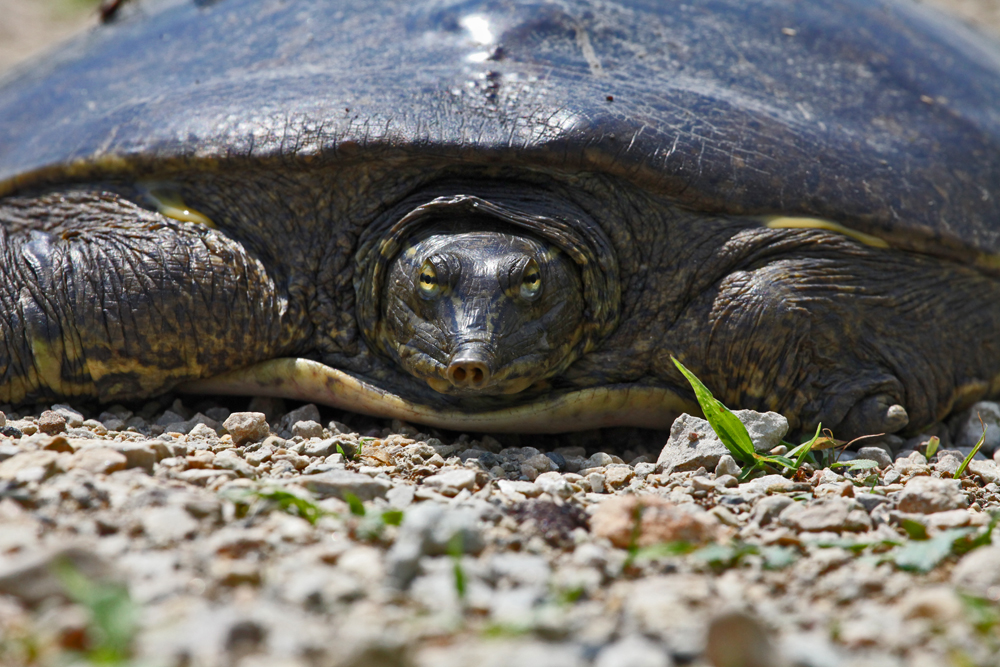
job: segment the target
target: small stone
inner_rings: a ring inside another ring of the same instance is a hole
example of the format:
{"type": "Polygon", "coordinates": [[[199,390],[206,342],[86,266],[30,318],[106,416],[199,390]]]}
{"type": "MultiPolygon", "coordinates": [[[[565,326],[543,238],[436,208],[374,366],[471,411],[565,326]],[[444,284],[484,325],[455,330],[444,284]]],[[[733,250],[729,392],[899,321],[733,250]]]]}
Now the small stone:
{"type": "Polygon", "coordinates": [[[140,468],[151,474],[156,461],[166,457],[160,456],[155,447],[149,442],[129,442],[116,443],[113,446],[114,449],[125,456],[126,460],[125,468],[140,468]]]}
{"type": "Polygon", "coordinates": [[[939,455],[937,461],[933,464],[933,469],[943,477],[953,477],[961,466],[962,462],[960,457],[950,454],[939,455]]]}
{"type": "Polygon", "coordinates": [[[257,477],[257,472],[251,464],[241,458],[234,452],[229,450],[217,452],[212,462],[212,467],[221,470],[228,470],[234,472],[238,476],[244,478],[253,479],[257,477]]]}
{"type": "Polygon", "coordinates": [[[19,454],[23,451],[20,447],[9,442],[4,441],[0,441],[0,463],[19,454]]]}
{"type": "Polygon", "coordinates": [[[951,575],[952,582],[957,586],[970,594],[987,599],[995,603],[1000,601],[1000,546],[993,545],[979,548],[972,551],[963,556],[956,565],[951,575]]]}
{"type": "Polygon", "coordinates": [[[971,460],[967,468],[969,472],[978,476],[987,484],[992,483],[1000,484],[1000,466],[993,460],[971,460]]]}
{"type": "MultiPolygon", "coordinates": [[[[256,586],[260,585],[262,578],[260,564],[251,561],[224,559],[214,559],[210,565],[210,576],[217,585],[230,588],[245,585],[256,586]]],[[[238,624],[231,630],[229,642],[235,643],[241,640],[233,640],[233,632],[244,633],[248,631],[248,626],[259,629],[258,625],[251,621],[238,624]]]]}
{"type": "Polygon", "coordinates": [[[95,474],[109,474],[126,468],[128,460],[125,455],[109,447],[89,447],[78,451],[70,459],[68,467],[72,469],[82,469],[95,474]]]}
{"type": "Polygon", "coordinates": [[[865,459],[875,461],[880,469],[885,469],[891,466],[893,461],[889,454],[884,448],[871,446],[869,447],[863,447],[858,450],[857,455],[857,459],[865,459]]]}
{"type": "Polygon", "coordinates": [[[305,439],[316,438],[322,438],[324,433],[322,425],[313,420],[305,420],[294,423],[291,429],[293,436],[298,436],[305,439]]]}
{"type": "Polygon", "coordinates": [[[387,555],[387,571],[398,588],[406,588],[417,572],[420,558],[425,555],[443,555],[457,548],[463,553],[478,553],[484,547],[478,512],[464,508],[452,508],[438,503],[424,502],[406,512],[395,542],[387,555]]]}
{"type": "Polygon", "coordinates": [[[69,406],[60,404],[52,405],[52,411],[61,417],[66,420],[66,426],[73,428],[79,428],[83,426],[83,414],[69,406]]]}
{"type": "Polygon", "coordinates": [[[605,482],[605,475],[597,472],[588,474],[585,480],[590,487],[593,493],[606,493],[605,482]]]}
{"type": "Polygon", "coordinates": [[[57,413],[51,410],[46,410],[41,414],[36,423],[39,430],[44,433],[50,435],[55,435],[66,431],[67,420],[57,413]]]}
{"type": "Polygon", "coordinates": [[[805,506],[797,504],[791,505],[782,512],[779,519],[782,524],[796,530],[810,532],[870,531],[873,525],[868,515],[860,506],[850,499],[839,496],[827,496],[810,502],[805,506]]]}
{"type": "Polygon", "coordinates": [[[155,544],[159,546],[166,546],[193,536],[199,528],[199,523],[182,507],[172,506],[147,508],[139,515],[144,534],[155,544]]]}
{"type": "Polygon", "coordinates": [[[289,412],[279,421],[277,430],[280,433],[287,436],[286,432],[290,434],[295,423],[302,421],[309,421],[321,423],[321,417],[317,406],[313,404],[307,404],[289,412]]]}
{"type": "Polygon", "coordinates": [[[200,486],[207,486],[210,482],[215,483],[218,479],[232,480],[237,478],[237,474],[229,470],[209,469],[190,469],[178,474],[179,478],[186,482],[200,486]]]}
{"type": "Polygon", "coordinates": [[[542,493],[542,488],[533,482],[518,480],[499,480],[497,484],[501,493],[508,494],[518,493],[530,498],[536,497],[542,493]]]}
{"type": "Polygon", "coordinates": [[[784,493],[796,490],[796,483],[778,474],[772,474],[757,478],[739,486],[740,493],[746,494],[750,493],[763,494],[784,493]]]}
{"type": "Polygon", "coordinates": [[[524,464],[533,467],[539,474],[551,471],[555,471],[557,467],[550,457],[543,454],[537,454],[524,461],[524,464]]]}
{"type": "Polygon", "coordinates": [[[321,457],[325,458],[338,453],[338,444],[345,453],[350,452],[352,456],[356,446],[352,443],[341,438],[331,438],[323,440],[311,440],[302,444],[301,454],[311,457],[321,457]]]}
{"type": "Polygon", "coordinates": [[[165,427],[169,425],[186,421],[182,415],[170,410],[166,410],[154,423],[156,425],[165,427]]]}
{"type": "Polygon", "coordinates": [[[270,460],[276,449],[266,444],[253,451],[245,453],[245,461],[255,467],[260,465],[264,462],[270,460]]]}
{"type": "Polygon", "coordinates": [[[97,435],[103,435],[107,434],[108,430],[102,423],[94,419],[88,419],[83,422],[83,428],[88,429],[97,435]]]}
{"type": "Polygon", "coordinates": [[[36,481],[42,481],[64,470],[59,463],[60,455],[56,452],[41,450],[43,451],[24,452],[0,462],[0,480],[21,482],[36,481]]]}
{"type": "Polygon", "coordinates": [[[270,433],[269,427],[263,413],[257,412],[237,412],[230,415],[222,425],[233,438],[233,443],[237,446],[241,446],[247,443],[264,440],[270,433]]]}
{"type": "Polygon", "coordinates": [[[720,457],[719,462],[716,466],[714,471],[717,478],[726,475],[737,477],[741,474],[742,470],[733,457],[729,454],[725,454],[720,457]]]}
{"type": "Polygon", "coordinates": [[[606,467],[605,474],[605,483],[612,488],[617,489],[621,488],[627,485],[634,476],[634,471],[631,466],[624,464],[611,464],[606,467]]]}
{"type": "Polygon", "coordinates": [[[751,513],[751,521],[755,523],[759,526],[765,526],[775,519],[788,507],[794,503],[792,499],[786,496],[780,495],[764,497],[755,504],[751,513]]]}
{"type": "Polygon", "coordinates": [[[386,495],[386,499],[391,507],[395,509],[402,510],[412,505],[415,494],[415,487],[407,484],[403,484],[394,487],[389,490],[386,495]]]}
{"type": "Polygon", "coordinates": [[[645,480],[649,475],[654,473],[656,468],[656,464],[652,462],[639,462],[633,466],[635,477],[645,480]]]}
{"type": "Polygon", "coordinates": [[[857,501],[863,506],[866,511],[870,512],[880,505],[888,502],[888,500],[885,496],[868,493],[855,493],[854,496],[857,501]]]}
{"type": "Polygon", "coordinates": [[[49,438],[48,441],[41,445],[41,448],[48,451],[53,451],[63,453],[72,453],[76,451],[76,447],[71,442],[61,435],[60,435],[49,438]]]}
{"type": "MultiPolygon", "coordinates": [[[[657,471],[664,472],[696,470],[700,467],[713,470],[728,450],[717,437],[707,421],[685,413],[676,419],[672,425],[670,435],[657,460],[657,471]]],[[[787,418],[774,412],[760,413],[750,410],[740,410],[733,412],[744,424],[757,452],[766,452],[778,445],[788,430],[787,418]]]]}
{"type": "Polygon", "coordinates": [[[564,456],[560,453],[556,452],[545,452],[544,455],[550,459],[558,471],[566,471],[566,460],[564,456]]]}
{"type": "Polygon", "coordinates": [[[299,483],[320,498],[336,497],[344,500],[348,494],[352,494],[363,501],[368,501],[378,497],[385,497],[391,483],[386,480],[344,470],[335,470],[329,472],[313,475],[305,476],[298,478],[299,483]]]}
{"type": "Polygon", "coordinates": [[[897,507],[900,512],[926,514],[948,510],[967,508],[969,504],[967,497],[961,490],[961,480],[949,479],[942,479],[922,476],[910,479],[900,493],[897,502],[897,507]]]}
{"type": "Polygon", "coordinates": [[[569,482],[565,479],[561,473],[552,471],[544,473],[538,476],[534,483],[545,493],[562,498],[569,498],[573,493],[573,489],[569,482]]]}
{"type": "Polygon", "coordinates": [[[47,599],[57,596],[66,597],[65,589],[56,564],[67,563],[77,572],[92,581],[109,581],[114,571],[110,563],[88,549],[74,546],[52,551],[32,552],[8,561],[0,561],[0,594],[12,596],[31,606],[39,605],[47,599]]]}
{"type": "Polygon", "coordinates": [[[590,521],[591,531],[596,537],[606,537],[617,547],[622,548],[651,546],[663,542],[684,541],[696,544],[711,540],[717,533],[718,521],[703,510],[697,512],[688,507],[679,506],[657,496],[632,496],[614,496],[600,503],[590,521]],[[637,515],[639,519],[638,531],[635,526],[637,515]]]}
{"type": "Polygon", "coordinates": [[[473,489],[475,485],[475,480],[476,476],[475,471],[467,468],[449,470],[426,478],[422,481],[424,486],[436,490],[443,495],[447,497],[452,497],[456,495],[463,489],[473,489]]]}
{"type": "Polygon", "coordinates": [[[782,663],[770,639],[768,630],[759,620],[742,611],[735,611],[721,614],[713,618],[708,627],[705,652],[710,664],[720,667],[773,667],[782,663]]]}
{"type": "Polygon", "coordinates": [[[672,667],[673,663],[671,659],[660,646],[641,635],[630,635],[611,644],[607,645],[598,653],[594,663],[594,667],[672,667]]]}
{"type": "Polygon", "coordinates": [[[100,422],[108,432],[116,432],[125,430],[126,426],[125,421],[110,413],[102,413],[99,419],[100,422]]]}
{"type": "Polygon", "coordinates": [[[615,462],[611,456],[604,452],[597,452],[586,459],[581,469],[586,469],[590,468],[603,467],[611,464],[615,462]]]}
{"type": "Polygon", "coordinates": [[[950,587],[940,585],[927,588],[922,588],[910,591],[900,600],[899,604],[903,617],[911,619],[920,618],[926,619],[941,625],[960,622],[964,616],[962,601],[950,587]]]}
{"type": "Polygon", "coordinates": [[[203,442],[214,443],[218,441],[218,434],[215,429],[203,423],[197,423],[192,425],[190,429],[187,429],[188,441],[194,440],[203,442]]]}

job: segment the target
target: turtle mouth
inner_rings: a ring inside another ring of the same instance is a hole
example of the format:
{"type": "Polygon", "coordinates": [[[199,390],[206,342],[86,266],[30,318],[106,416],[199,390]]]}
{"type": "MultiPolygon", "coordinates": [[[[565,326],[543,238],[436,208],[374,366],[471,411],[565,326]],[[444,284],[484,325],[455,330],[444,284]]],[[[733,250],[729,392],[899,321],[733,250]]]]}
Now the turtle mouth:
{"type": "Polygon", "coordinates": [[[400,346],[400,355],[407,372],[424,382],[437,393],[449,396],[464,397],[495,396],[519,394],[535,385],[545,385],[544,381],[529,371],[543,362],[542,355],[532,354],[515,359],[500,368],[488,346],[473,343],[461,346],[445,360],[441,361],[418,349],[408,346],[400,346]],[[517,369],[523,369],[527,373],[519,373],[517,369]]]}
{"type": "Polygon", "coordinates": [[[669,387],[629,385],[610,385],[545,393],[534,397],[529,402],[503,407],[478,410],[464,410],[459,407],[437,407],[412,401],[393,392],[316,361],[297,358],[283,358],[269,361],[211,378],[182,384],[177,389],[182,392],[269,396],[315,402],[350,411],[383,418],[389,418],[452,430],[478,432],[554,433],[618,426],[665,429],[683,412],[696,411],[698,407],[669,387]]]}

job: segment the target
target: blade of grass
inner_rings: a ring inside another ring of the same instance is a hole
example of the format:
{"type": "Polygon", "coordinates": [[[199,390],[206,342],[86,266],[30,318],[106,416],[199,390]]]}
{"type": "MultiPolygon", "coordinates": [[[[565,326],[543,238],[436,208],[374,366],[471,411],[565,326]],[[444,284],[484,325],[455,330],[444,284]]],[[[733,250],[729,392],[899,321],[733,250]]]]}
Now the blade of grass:
{"type": "Polygon", "coordinates": [[[719,438],[734,458],[748,465],[754,465],[756,461],[756,451],[744,424],[723,404],[715,398],[709,389],[689,370],[675,357],[671,357],[672,361],[692,386],[696,398],[707,420],[719,438]]]}
{"type": "MultiPolygon", "coordinates": [[[[798,470],[819,439],[821,434],[822,424],[820,423],[817,427],[816,432],[811,440],[799,446],[795,461],[794,469],[798,470]]],[[[789,452],[789,456],[795,455],[795,450],[789,452]]]]}
{"type": "Polygon", "coordinates": [[[985,440],[987,429],[980,416],[980,421],[983,427],[983,432],[979,440],[970,452],[965,458],[960,466],[953,476],[954,479],[959,479],[966,469],[970,462],[983,445],[985,440]]]}

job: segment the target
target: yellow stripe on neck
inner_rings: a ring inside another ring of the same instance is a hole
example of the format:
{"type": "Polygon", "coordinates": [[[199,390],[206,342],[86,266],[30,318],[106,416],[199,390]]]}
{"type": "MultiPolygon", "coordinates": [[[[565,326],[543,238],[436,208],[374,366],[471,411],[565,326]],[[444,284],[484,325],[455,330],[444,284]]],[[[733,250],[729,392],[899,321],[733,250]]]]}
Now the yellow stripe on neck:
{"type": "Polygon", "coordinates": [[[156,207],[159,213],[167,217],[184,222],[189,222],[203,225],[211,229],[216,229],[216,225],[209,217],[186,205],[182,199],[177,193],[167,190],[152,188],[146,191],[146,195],[156,207]]]}
{"type": "Polygon", "coordinates": [[[838,233],[849,237],[869,246],[879,248],[890,248],[889,244],[883,239],[845,226],[839,223],[824,219],[807,217],[767,216],[762,218],[765,226],[771,229],[819,229],[838,233]]]}

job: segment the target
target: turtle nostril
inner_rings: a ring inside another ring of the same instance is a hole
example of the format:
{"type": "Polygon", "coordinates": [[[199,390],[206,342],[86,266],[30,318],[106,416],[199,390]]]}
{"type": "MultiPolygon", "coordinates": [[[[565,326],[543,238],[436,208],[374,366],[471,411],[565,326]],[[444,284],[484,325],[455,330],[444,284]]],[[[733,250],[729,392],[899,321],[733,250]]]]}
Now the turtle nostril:
{"type": "Polygon", "coordinates": [[[466,388],[479,389],[485,386],[491,378],[492,373],[490,366],[488,353],[477,350],[464,349],[454,356],[447,370],[447,378],[455,388],[466,388]]]}

